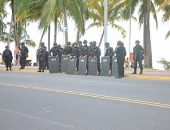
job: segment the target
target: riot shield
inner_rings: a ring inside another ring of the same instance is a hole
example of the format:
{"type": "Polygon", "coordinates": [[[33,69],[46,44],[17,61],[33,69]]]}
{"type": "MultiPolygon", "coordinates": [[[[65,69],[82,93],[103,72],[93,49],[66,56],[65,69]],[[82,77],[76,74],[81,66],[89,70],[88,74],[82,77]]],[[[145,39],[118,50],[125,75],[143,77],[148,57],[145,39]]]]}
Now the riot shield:
{"type": "Polygon", "coordinates": [[[104,56],[103,58],[102,56],[101,63],[101,70],[100,75],[103,76],[109,76],[110,64],[110,57],[108,56],[104,56]]]}
{"type": "Polygon", "coordinates": [[[112,62],[112,76],[115,76],[113,77],[118,78],[119,76],[118,70],[118,66],[116,57],[113,57],[112,62]]]}
{"type": "Polygon", "coordinates": [[[87,56],[81,56],[79,59],[79,70],[78,74],[81,75],[86,75],[87,71],[87,56]]]}
{"type": "Polygon", "coordinates": [[[50,56],[49,59],[49,72],[52,73],[59,73],[59,57],[57,56],[58,57],[54,56],[50,56]]]}
{"type": "Polygon", "coordinates": [[[69,57],[68,63],[68,67],[67,74],[76,75],[77,73],[77,72],[76,68],[77,70],[76,66],[77,58],[75,57],[71,57],[70,59],[69,57]]]}
{"type": "Polygon", "coordinates": [[[60,66],[61,72],[63,72],[67,73],[68,69],[68,65],[69,57],[71,57],[67,55],[63,55],[61,58],[61,61],[60,66]]]}
{"type": "Polygon", "coordinates": [[[88,57],[88,75],[97,75],[97,57],[90,57],[92,56],[88,57]]]}

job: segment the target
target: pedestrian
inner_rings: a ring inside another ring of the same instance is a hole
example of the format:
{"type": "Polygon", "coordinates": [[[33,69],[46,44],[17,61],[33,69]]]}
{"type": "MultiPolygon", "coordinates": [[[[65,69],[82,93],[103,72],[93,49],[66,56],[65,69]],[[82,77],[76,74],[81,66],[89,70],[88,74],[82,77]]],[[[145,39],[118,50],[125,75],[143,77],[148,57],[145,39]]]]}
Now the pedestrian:
{"type": "Polygon", "coordinates": [[[24,69],[26,65],[26,58],[28,57],[28,53],[29,51],[27,47],[26,47],[24,42],[22,42],[21,45],[21,49],[20,60],[20,64],[21,68],[19,69],[24,69]]]}
{"type": "Polygon", "coordinates": [[[7,72],[9,67],[10,71],[13,69],[11,69],[12,65],[12,60],[13,58],[11,50],[10,51],[9,46],[5,46],[5,50],[3,52],[2,58],[4,61],[6,66],[6,70],[7,72]]]}
{"type": "Polygon", "coordinates": [[[20,57],[21,50],[19,46],[16,46],[15,51],[14,49],[15,59],[15,65],[18,65],[19,61],[19,57],[20,57]]]}
{"type": "Polygon", "coordinates": [[[81,50],[79,47],[77,42],[74,42],[72,49],[72,51],[71,56],[76,58],[76,68],[78,72],[79,66],[79,58],[81,50]]]}
{"type": "Polygon", "coordinates": [[[128,68],[129,66],[129,58],[127,57],[125,61],[125,68],[128,68]]]}
{"type": "Polygon", "coordinates": [[[49,55],[49,51],[48,53],[46,46],[45,48],[45,64],[44,69],[49,69],[49,61],[48,63],[49,57],[48,59],[49,55]]]}
{"type": "Polygon", "coordinates": [[[112,59],[114,55],[114,51],[112,47],[110,47],[110,43],[108,42],[105,43],[106,51],[105,56],[109,56],[110,58],[110,63],[109,70],[112,70],[112,59]]]}
{"type": "Polygon", "coordinates": [[[134,72],[131,74],[136,74],[137,72],[137,62],[139,64],[140,72],[141,75],[143,72],[143,67],[142,62],[144,59],[144,50],[142,46],[140,45],[140,41],[138,40],[136,40],[135,43],[136,44],[134,48],[133,49],[133,53],[134,67],[134,72]]]}
{"type": "Polygon", "coordinates": [[[124,46],[124,43],[120,41],[118,41],[117,44],[117,46],[115,50],[117,62],[118,68],[118,74],[119,74],[118,78],[120,78],[124,77],[124,65],[126,53],[126,50],[124,46]]]}
{"type": "Polygon", "coordinates": [[[44,44],[40,44],[40,47],[38,51],[37,58],[38,56],[39,66],[39,70],[36,72],[44,72],[45,66],[45,62],[46,50],[46,46],[45,48],[44,44]]]}

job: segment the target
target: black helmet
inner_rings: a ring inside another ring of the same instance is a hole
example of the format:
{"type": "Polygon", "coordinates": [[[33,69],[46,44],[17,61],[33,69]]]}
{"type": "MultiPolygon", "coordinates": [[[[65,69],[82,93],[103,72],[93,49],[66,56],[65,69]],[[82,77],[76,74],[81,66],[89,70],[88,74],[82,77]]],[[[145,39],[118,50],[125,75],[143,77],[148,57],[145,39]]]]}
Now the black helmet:
{"type": "Polygon", "coordinates": [[[84,40],[83,43],[86,44],[87,44],[87,40],[84,40]]]}
{"type": "Polygon", "coordinates": [[[140,41],[138,40],[135,41],[136,44],[140,44],[140,41]]]}
{"type": "Polygon", "coordinates": [[[25,43],[23,42],[21,42],[21,45],[25,45],[25,43]]]}
{"type": "Polygon", "coordinates": [[[7,45],[4,47],[7,49],[9,49],[9,46],[7,45]]]}
{"type": "Polygon", "coordinates": [[[53,45],[53,46],[57,46],[57,45],[56,41],[53,45]]]}
{"type": "Polygon", "coordinates": [[[70,43],[68,40],[67,45],[71,45],[71,41],[70,43]]]}
{"type": "Polygon", "coordinates": [[[97,42],[96,44],[96,41],[93,41],[93,45],[96,46],[97,42]]]}
{"type": "Polygon", "coordinates": [[[105,46],[109,46],[110,45],[108,41],[107,43],[106,41],[105,46]]]}
{"type": "Polygon", "coordinates": [[[123,42],[119,41],[118,40],[117,45],[122,45],[122,43],[123,42]]]}
{"type": "Polygon", "coordinates": [[[46,44],[43,42],[41,42],[40,45],[43,46],[46,44]]]}

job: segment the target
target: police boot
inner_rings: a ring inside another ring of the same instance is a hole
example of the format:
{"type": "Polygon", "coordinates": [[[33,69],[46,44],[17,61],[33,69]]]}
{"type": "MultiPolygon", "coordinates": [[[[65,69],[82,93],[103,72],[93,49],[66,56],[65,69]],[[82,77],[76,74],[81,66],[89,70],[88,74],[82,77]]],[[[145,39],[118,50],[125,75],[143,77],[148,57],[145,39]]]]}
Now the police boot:
{"type": "Polygon", "coordinates": [[[6,71],[8,71],[8,67],[6,67],[6,71]]]}
{"type": "Polygon", "coordinates": [[[141,69],[139,74],[143,74],[143,69],[142,71],[141,69]]]}
{"type": "Polygon", "coordinates": [[[10,71],[12,71],[11,67],[10,66],[10,71]]]}
{"type": "Polygon", "coordinates": [[[131,74],[136,74],[136,68],[133,73],[131,74]]]}
{"type": "Polygon", "coordinates": [[[41,70],[36,71],[39,72],[41,72],[41,70]]]}

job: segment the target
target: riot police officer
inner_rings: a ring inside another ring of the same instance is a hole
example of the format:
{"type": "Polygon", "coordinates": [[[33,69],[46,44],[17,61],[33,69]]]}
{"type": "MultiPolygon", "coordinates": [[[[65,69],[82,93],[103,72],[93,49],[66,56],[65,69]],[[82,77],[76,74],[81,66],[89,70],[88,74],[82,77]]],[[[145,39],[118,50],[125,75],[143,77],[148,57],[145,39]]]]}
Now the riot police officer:
{"type": "Polygon", "coordinates": [[[9,46],[5,46],[5,50],[3,52],[2,59],[4,60],[6,67],[6,71],[8,71],[8,67],[11,71],[11,66],[12,60],[13,58],[12,53],[9,48],[9,46]]]}
{"type": "Polygon", "coordinates": [[[126,50],[124,46],[124,43],[120,41],[118,41],[117,44],[117,46],[115,50],[117,62],[118,67],[118,71],[119,77],[117,78],[121,78],[124,77],[124,63],[126,54],[126,50]]]}
{"type": "Polygon", "coordinates": [[[89,46],[87,44],[87,40],[84,40],[83,42],[84,46],[83,44],[81,51],[81,56],[88,56],[89,54],[89,46]]]}
{"type": "Polygon", "coordinates": [[[49,61],[48,63],[49,57],[48,59],[49,55],[49,51],[48,53],[46,46],[45,48],[45,64],[44,69],[49,69],[49,61]]]}
{"type": "Polygon", "coordinates": [[[57,47],[57,43],[54,43],[53,46],[49,52],[49,54],[50,56],[52,52],[52,56],[58,56],[60,54],[60,50],[58,46],[57,47]]]}
{"type": "Polygon", "coordinates": [[[77,61],[76,62],[76,67],[78,72],[79,60],[80,52],[80,48],[78,47],[78,43],[74,42],[76,43],[73,43],[73,46],[71,55],[72,57],[76,57],[77,61]]]}
{"type": "Polygon", "coordinates": [[[67,44],[63,51],[63,54],[66,55],[71,55],[72,51],[71,42],[67,42],[67,44]]]}
{"type": "MultiPolygon", "coordinates": [[[[63,50],[60,44],[58,46],[57,43],[54,43],[52,48],[51,49],[49,53],[50,56],[52,52],[52,56],[58,56],[59,58],[59,66],[60,66],[62,53],[63,53],[63,50]]],[[[60,67],[59,67],[59,68],[60,68],[60,67]]]]}
{"type": "Polygon", "coordinates": [[[20,58],[20,62],[21,68],[19,69],[24,69],[26,65],[26,58],[28,57],[28,53],[29,51],[27,47],[26,47],[24,42],[22,42],[21,45],[21,49],[20,58]]]}
{"type": "Polygon", "coordinates": [[[100,48],[96,46],[96,41],[92,42],[91,45],[89,55],[90,56],[94,57],[95,55],[97,58],[97,69],[100,76],[100,58],[101,52],[100,48]]]}
{"type": "Polygon", "coordinates": [[[140,74],[144,73],[143,72],[143,68],[142,61],[144,58],[144,50],[142,46],[141,47],[140,42],[141,41],[137,40],[135,42],[136,45],[133,49],[133,53],[134,67],[134,72],[131,74],[136,74],[137,68],[137,62],[138,62],[140,69],[140,74]]]}
{"type": "Polygon", "coordinates": [[[105,45],[106,49],[105,56],[109,56],[110,58],[110,71],[112,68],[112,58],[114,55],[114,51],[112,47],[111,48],[109,42],[106,42],[105,45]]]}
{"type": "Polygon", "coordinates": [[[39,63],[39,68],[38,72],[44,72],[45,66],[45,62],[46,50],[46,46],[45,48],[44,43],[41,43],[40,45],[40,49],[39,47],[37,55],[39,63]]]}

